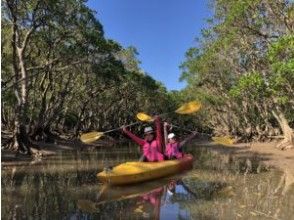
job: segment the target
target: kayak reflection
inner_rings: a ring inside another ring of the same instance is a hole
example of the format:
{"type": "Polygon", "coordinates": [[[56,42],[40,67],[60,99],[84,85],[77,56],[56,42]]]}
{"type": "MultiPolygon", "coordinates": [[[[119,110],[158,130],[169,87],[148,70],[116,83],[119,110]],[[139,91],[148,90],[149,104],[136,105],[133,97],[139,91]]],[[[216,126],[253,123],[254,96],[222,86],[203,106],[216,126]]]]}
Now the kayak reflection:
{"type": "Polygon", "coordinates": [[[107,217],[116,218],[131,218],[140,219],[144,218],[149,219],[172,219],[176,218],[185,219],[190,219],[189,211],[183,207],[181,207],[179,202],[184,199],[184,200],[196,198],[196,193],[191,190],[181,179],[162,179],[164,180],[145,183],[140,185],[124,187],[103,186],[98,194],[95,202],[81,199],[77,203],[79,210],[85,213],[97,213],[103,219],[107,217]]]}

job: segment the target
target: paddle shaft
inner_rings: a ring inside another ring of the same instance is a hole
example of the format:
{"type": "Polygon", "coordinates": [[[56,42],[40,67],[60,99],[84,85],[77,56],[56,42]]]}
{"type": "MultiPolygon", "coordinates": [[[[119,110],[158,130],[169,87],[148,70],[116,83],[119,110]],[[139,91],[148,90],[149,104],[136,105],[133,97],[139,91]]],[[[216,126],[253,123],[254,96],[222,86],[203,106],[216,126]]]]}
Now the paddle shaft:
{"type": "MultiPolygon", "coordinates": [[[[172,124],[170,125],[173,127],[175,127],[180,129],[184,131],[190,132],[192,132],[190,133],[195,132],[187,129],[185,129],[179,126],[172,124]]],[[[212,136],[211,134],[204,133],[198,132],[197,131],[198,134],[212,136]]]]}
{"type": "MultiPolygon", "coordinates": [[[[101,137],[107,133],[109,133],[115,131],[123,129],[120,127],[118,128],[113,129],[103,132],[95,132],[97,131],[86,133],[81,135],[80,138],[82,142],[89,143],[93,142],[97,140],[101,137]]],[[[132,123],[128,125],[124,126],[125,127],[129,127],[136,124],[141,123],[139,122],[135,122],[133,123],[132,123]]]]}
{"type": "MultiPolygon", "coordinates": [[[[117,128],[103,132],[103,134],[109,133],[115,131],[119,130],[122,128],[120,127],[118,128],[117,128]]],[[[127,125],[123,127],[128,127],[141,123],[139,122],[136,122],[132,123],[128,125],[127,125]]]]}

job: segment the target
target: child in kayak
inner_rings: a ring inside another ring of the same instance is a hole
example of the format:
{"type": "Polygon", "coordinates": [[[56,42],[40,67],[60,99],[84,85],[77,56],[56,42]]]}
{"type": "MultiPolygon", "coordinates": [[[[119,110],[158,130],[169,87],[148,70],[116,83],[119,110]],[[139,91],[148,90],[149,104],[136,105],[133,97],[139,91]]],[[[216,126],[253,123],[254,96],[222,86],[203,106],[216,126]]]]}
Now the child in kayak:
{"type": "Polygon", "coordinates": [[[185,139],[179,142],[177,139],[176,135],[173,133],[171,133],[167,134],[167,129],[168,123],[165,122],[164,124],[164,128],[165,146],[165,155],[167,159],[179,159],[183,157],[183,152],[182,147],[189,141],[198,133],[196,132],[194,132],[189,136],[185,139]]]}
{"type": "Polygon", "coordinates": [[[140,161],[146,161],[150,162],[159,161],[163,161],[164,157],[162,153],[162,147],[163,143],[162,138],[161,124],[160,119],[157,115],[155,118],[156,134],[156,139],[154,133],[154,132],[152,127],[146,127],[144,130],[144,139],[142,139],[138,137],[129,131],[124,127],[122,128],[123,132],[127,135],[134,141],[142,147],[143,153],[142,158],[141,156],[140,161]]]}

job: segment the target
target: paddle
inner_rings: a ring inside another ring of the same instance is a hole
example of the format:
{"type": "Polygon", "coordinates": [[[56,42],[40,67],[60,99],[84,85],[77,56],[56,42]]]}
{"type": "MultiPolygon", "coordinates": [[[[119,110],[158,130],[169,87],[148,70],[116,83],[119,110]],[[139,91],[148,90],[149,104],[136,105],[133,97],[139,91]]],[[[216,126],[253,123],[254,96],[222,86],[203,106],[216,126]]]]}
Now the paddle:
{"type": "MultiPolygon", "coordinates": [[[[95,141],[101,138],[104,134],[119,130],[121,129],[121,127],[103,132],[100,132],[94,131],[82,134],[81,133],[80,140],[85,143],[90,143],[95,141]]],[[[202,104],[196,101],[192,101],[187,103],[186,103],[179,107],[175,112],[179,114],[190,114],[195,112],[199,110],[202,104]]],[[[152,122],[153,120],[153,118],[144,113],[139,113],[138,112],[137,117],[140,121],[148,122],[152,122]]],[[[124,127],[128,127],[139,123],[140,122],[135,122],[124,127]]],[[[169,113],[164,113],[167,114],[169,113]]]]}
{"type": "MultiPolygon", "coordinates": [[[[198,132],[199,134],[203,134],[207,135],[211,137],[214,143],[216,143],[226,145],[231,145],[235,142],[231,138],[227,136],[223,136],[219,137],[210,135],[211,134],[203,133],[198,132]]],[[[149,122],[153,120],[154,119],[150,116],[144,113],[141,112],[137,114],[137,118],[142,121],[147,122],[149,122]]],[[[193,131],[186,129],[183,128],[179,126],[172,124],[170,125],[173,127],[175,127],[185,131],[190,132],[192,133],[193,131]]]]}
{"type": "MultiPolygon", "coordinates": [[[[211,137],[214,143],[216,143],[226,145],[232,145],[234,142],[235,141],[228,136],[213,136],[209,134],[205,133],[197,132],[199,134],[203,134],[207,135],[211,137]]],[[[186,129],[183,128],[179,126],[173,124],[170,126],[178,128],[185,131],[190,132],[192,133],[193,131],[186,129]]]]}
{"type": "Polygon", "coordinates": [[[175,111],[176,113],[181,114],[191,114],[197,112],[201,107],[202,106],[200,102],[194,101],[189,102],[184,104],[175,111]]]}
{"type": "MultiPolygon", "coordinates": [[[[197,132],[199,134],[203,134],[207,135],[211,137],[214,143],[216,143],[226,145],[232,145],[234,142],[234,140],[227,136],[218,136],[220,137],[210,135],[210,134],[205,133],[197,132]]],[[[179,127],[181,126],[173,125],[173,124],[170,126],[175,127],[181,129],[185,131],[191,132],[192,133],[193,131],[186,129],[179,127]]]]}
{"type": "MultiPolygon", "coordinates": [[[[180,114],[191,114],[197,112],[201,107],[201,103],[196,101],[192,101],[187,103],[186,103],[182,105],[177,109],[173,112],[180,114]]],[[[154,120],[153,117],[150,116],[142,112],[141,112],[137,114],[137,118],[141,121],[146,122],[152,122],[154,120]]],[[[160,116],[165,115],[170,113],[172,112],[167,112],[169,113],[165,113],[158,115],[160,116]]]]}
{"type": "MultiPolygon", "coordinates": [[[[121,130],[121,127],[113,129],[103,132],[100,132],[94,131],[82,134],[81,133],[80,140],[85,143],[90,143],[95,141],[101,138],[101,137],[107,133],[109,133],[114,131],[121,130]]],[[[139,124],[141,122],[135,122],[130,124],[125,126],[125,127],[129,127],[135,125],[135,124],[139,124]]]]}

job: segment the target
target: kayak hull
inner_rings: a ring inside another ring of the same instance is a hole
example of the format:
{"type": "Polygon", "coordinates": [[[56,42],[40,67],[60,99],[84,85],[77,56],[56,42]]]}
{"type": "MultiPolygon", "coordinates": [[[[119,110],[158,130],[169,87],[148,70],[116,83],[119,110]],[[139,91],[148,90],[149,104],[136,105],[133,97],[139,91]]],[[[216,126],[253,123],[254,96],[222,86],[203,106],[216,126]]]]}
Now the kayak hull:
{"type": "Polygon", "coordinates": [[[109,171],[104,171],[97,174],[97,178],[102,182],[111,185],[124,185],[137,183],[155,179],[170,175],[175,174],[181,171],[191,169],[193,165],[193,156],[189,154],[185,154],[183,158],[176,160],[169,160],[158,162],[127,162],[119,165],[115,167],[109,171]]]}

